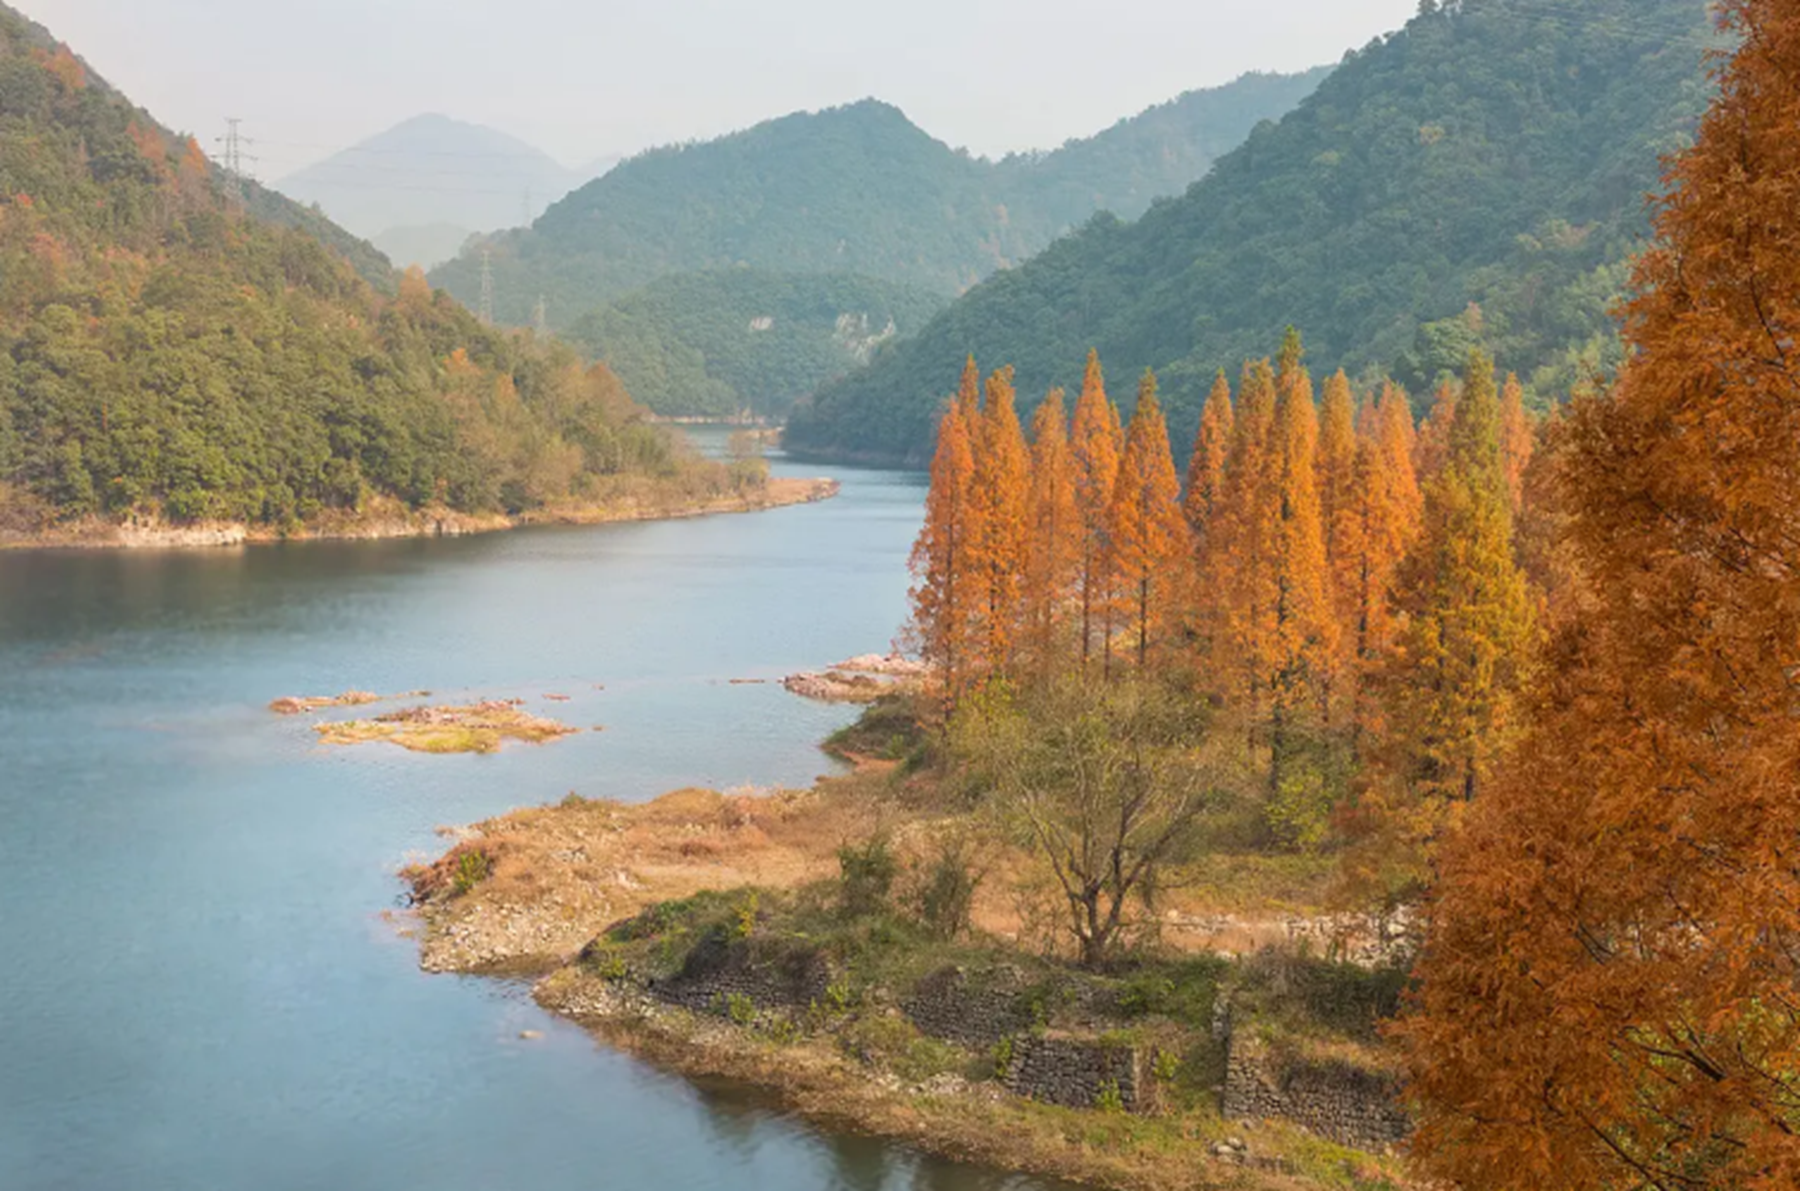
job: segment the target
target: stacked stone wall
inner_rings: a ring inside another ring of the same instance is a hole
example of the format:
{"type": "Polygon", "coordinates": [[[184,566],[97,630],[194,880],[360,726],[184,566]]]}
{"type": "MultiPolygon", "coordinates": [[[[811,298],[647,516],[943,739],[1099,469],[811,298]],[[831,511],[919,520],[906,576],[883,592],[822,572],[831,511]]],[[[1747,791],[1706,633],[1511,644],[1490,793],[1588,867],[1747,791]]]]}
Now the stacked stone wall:
{"type": "Polygon", "coordinates": [[[1278,1056],[1240,1036],[1231,1042],[1221,1109],[1227,1118],[1284,1119],[1345,1145],[1377,1152],[1405,1140],[1412,1124],[1398,1102],[1399,1085],[1393,1076],[1344,1062],[1278,1056]]]}
{"type": "Polygon", "coordinates": [[[1129,1111],[1138,1108],[1141,1073],[1140,1053],[1132,1046],[1070,1035],[1047,1034],[1042,1036],[1026,1035],[1013,1039],[1003,1081],[1014,1094],[1048,1103],[1077,1108],[1093,1108],[1116,1092],[1119,1106],[1129,1111]]]}

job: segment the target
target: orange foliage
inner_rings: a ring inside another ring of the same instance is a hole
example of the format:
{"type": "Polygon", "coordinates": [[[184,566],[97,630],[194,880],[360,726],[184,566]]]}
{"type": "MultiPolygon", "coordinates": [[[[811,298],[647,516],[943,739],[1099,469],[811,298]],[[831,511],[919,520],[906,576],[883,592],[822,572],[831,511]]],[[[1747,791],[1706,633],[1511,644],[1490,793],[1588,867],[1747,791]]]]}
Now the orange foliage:
{"type": "Polygon", "coordinates": [[[1523,405],[1523,391],[1516,374],[1509,373],[1502,389],[1500,415],[1500,442],[1502,461],[1506,476],[1512,511],[1517,518],[1524,501],[1524,479],[1534,449],[1534,427],[1523,405]]]}
{"type": "Polygon", "coordinates": [[[1175,636],[1193,554],[1191,533],[1182,512],[1179,485],[1153,373],[1146,371],[1139,387],[1137,403],[1128,428],[1108,516],[1109,570],[1116,576],[1121,627],[1126,631],[1128,644],[1140,668],[1148,662],[1153,651],[1164,652],[1175,636]]]}
{"type": "Polygon", "coordinates": [[[1433,405],[1415,436],[1413,452],[1414,471],[1421,486],[1427,484],[1443,467],[1449,451],[1449,440],[1459,398],[1456,383],[1445,377],[1434,393],[1433,405]]]}
{"type": "Polygon", "coordinates": [[[1223,488],[1233,420],[1230,386],[1225,374],[1221,369],[1206,401],[1190,458],[1184,502],[1184,512],[1195,537],[1197,553],[1203,559],[1206,531],[1223,488]]]}
{"type": "Polygon", "coordinates": [[[1029,538],[1023,590],[1028,653],[1040,672],[1048,673],[1056,661],[1079,571],[1083,531],[1076,501],[1076,470],[1068,439],[1062,389],[1052,389],[1033,417],[1030,485],[1027,507],[1029,538]]]}
{"type": "Polygon", "coordinates": [[[971,662],[975,583],[969,562],[969,492],[974,470],[971,436],[960,402],[952,402],[940,421],[924,523],[909,561],[915,582],[910,594],[913,611],[912,629],[922,655],[942,684],[946,704],[952,704],[967,689],[971,662]]]}
{"type": "Polygon", "coordinates": [[[1693,148],[1674,159],[1653,249],[1639,260],[1625,328],[1631,354],[1612,395],[1578,403],[1559,475],[1581,570],[1592,579],[1583,616],[1563,622],[1547,659],[1550,675],[1514,759],[1444,853],[1416,1009],[1403,1031],[1422,1122],[1416,1152],[1434,1176],[1480,1188],[1627,1187],[1790,1188],[1800,1184],[1800,864],[1800,734],[1794,727],[1800,656],[1800,365],[1790,338],[1800,319],[1800,140],[1800,10],[1786,0],[1726,0],[1720,8],[1738,46],[1693,148]]]}
{"type": "Polygon", "coordinates": [[[1105,393],[1102,370],[1096,352],[1090,351],[1071,429],[1071,448],[1076,472],[1076,504],[1082,527],[1078,590],[1080,655],[1084,664],[1090,658],[1096,634],[1110,642],[1110,612],[1113,593],[1107,544],[1108,517],[1123,444],[1118,414],[1105,393]]]}
{"type": "Polygon", "coordinates": [[[978,624],[978,668],[987,675],[1007,674],[1013,661],[1022,614],[1022,581],[1028,546],[1027,501],[1029,482],[1029,455],[1015,409],[1011,367],[998,370],[988,378],[974,441],[974,470],[969,489],[968,560],[975,587],[975,614],[978,624]]]}

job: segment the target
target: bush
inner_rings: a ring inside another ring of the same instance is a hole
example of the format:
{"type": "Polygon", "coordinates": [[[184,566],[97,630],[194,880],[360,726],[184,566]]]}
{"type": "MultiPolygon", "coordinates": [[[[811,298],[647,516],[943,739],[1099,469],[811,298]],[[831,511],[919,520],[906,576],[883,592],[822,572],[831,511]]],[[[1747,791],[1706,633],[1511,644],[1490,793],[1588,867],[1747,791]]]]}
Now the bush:
{"type": "Polygon", "coordinates": [[[898,871],[898,865],[885,838],[877,836],[859,847],[846,845],[838,850],[840,866],[840,908],[846,917],[859,918],[879,913],[888,908],[891,889],[898,871]]]}
{"type": "Polygon", "coordinates": [[[492,864],[488,854],[479,850],[470,850],[462,853],[458,858],[453,879],[454,893],[459,896],[467,893],[491,875],[492,864]]]}
{"type": "Polygon", "coordinates": [[[924,870],[916,896],[919,917],[929,931],[938,938],[951,939],[969,930],[974,897],[982,877],[973,870],[961,841],[952,841],[941,845],[935,857],[924,870]]]}

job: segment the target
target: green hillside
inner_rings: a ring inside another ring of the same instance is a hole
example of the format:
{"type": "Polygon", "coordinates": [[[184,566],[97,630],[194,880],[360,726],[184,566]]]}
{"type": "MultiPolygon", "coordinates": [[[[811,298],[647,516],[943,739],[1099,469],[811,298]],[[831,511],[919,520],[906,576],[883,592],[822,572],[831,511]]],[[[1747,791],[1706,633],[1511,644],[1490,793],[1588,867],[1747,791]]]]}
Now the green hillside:
{"type": "MultiPolygon", "coordinates": [[[[499,320],[527,324],[541,295],[554,326],[567,325],[587,311],[667,274],[747,265],[790,272],[854,273],[953,295],[997,269],[1021,261],[1100,208],[1136,215],[1156,196],[1176,192],[1203,173],[1217,154],[1241,142],[1258,121],[1286,112],[1316,85],[1322,71],[1292,76],[1251,75],[1223,87],[1195,92],[1049,154],[1012,156],[996,163],[950,148],[914,125],[896,108],[873,100],[776,119],[713,141],[653,150],[631,159],[552,206],[531,228],[488,238],[499,320]]],[[[432,279],[472,305],[480,295],[479,251],[471,250],[433,272],[432,279]]]]}
{"type": "Polygon", "coordinates": [[[1542,395],[1558,391],[1584,366],[1617,351],[1606,310],[1626,279],[1625,262],[1647,230],[1646,194],[1658,188],[1659,155],[1683,144],[1710,91],[1701,56],[1711,34],[1702,0],[1465,0],[1441,9],[1433,2],[1404,28],[1351,55],[1294,112],[1256,132],[1179,199],[1159,203],[1134,224],[1101,217],[1025,265],[990,279],[945,310],[923,332],[796,410],[787,435],[791,448],[826,455],[920,460],[929,449],[934,411],[969,352],[986,364],[1013,363],[1025,394],[1078,382],[1086,351],[1097,346],[1115,378],[1131,377],[1147,365],[1161,370],[1179,435],[1191,432],[1201,394],[1217,370],[1266,353],[1288,323],[1302,328],[1317,366],[1389,370],[1418,390],[1480,336],[1542,395]]]}
{"type": "Polygon", "coordinates": [[[481,327],[464,309],[414,278],[389,299],[359,276],[352,262],[386,283],[394,280],[379,256],[317,215],[274,194],[252,187],[240,211],[223,194],[223,181],[192,139],[174,136],[104,83],[38,26],[0,5],[0,529],[25,533],[49,521],[83,517],[227,518],[284,527],[376,498],[469,511],[516,510],[588,494],[604,473],[671,469],[670,449],[605,370],[586,371],[569,348],[559,354],[481,327]]]}
{"type": "Polygon", "coordinates": [[[853,275],[776,273],[760,269],[738,268],[668,276],[581,318],[563,336],[612,368],[636,398],[658,414],[727,417],[747,409],[761,415],[783,417],[794,401],[867,362],[879,346],[899,336],[916,333],[945,300],[927,291],[853,275]]]}

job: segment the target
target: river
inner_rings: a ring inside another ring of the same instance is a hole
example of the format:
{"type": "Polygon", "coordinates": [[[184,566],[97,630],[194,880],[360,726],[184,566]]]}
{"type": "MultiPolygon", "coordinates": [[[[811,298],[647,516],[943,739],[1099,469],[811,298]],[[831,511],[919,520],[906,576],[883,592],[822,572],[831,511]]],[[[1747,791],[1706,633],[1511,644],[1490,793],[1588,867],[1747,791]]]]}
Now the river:
{"type": "Polygon", "coordinates": [[[868,1139],[825,1134],[766,1111],[738,1091],[703,1090],[603,1048],[537,1009],[519,984],[422,974],[394,919],[400,864],[443,848],[435,829],[575,793],[639,801],[680,785],[745,786],[804,783],[830,767],[815,745],[849,713],[800,702],[774,685],[737,685],[885,647],[905,615],[905,558],[921,514],[918,476],[845,469],[838,500],[759,514],[579,529],[536,529],[457,540],[299,544],[212,552],[0,554],[0,1188],[25,1189],[614,1189],[975,1189],[1031,1186],[1024,1180],[918,1156],[868,1139]],[[426,757],[383,746],[324,751],[301,720],[267,713],[271,698],[354,689],[526,697],[560,719],[607,730],[489,756],[426,757]]]}

